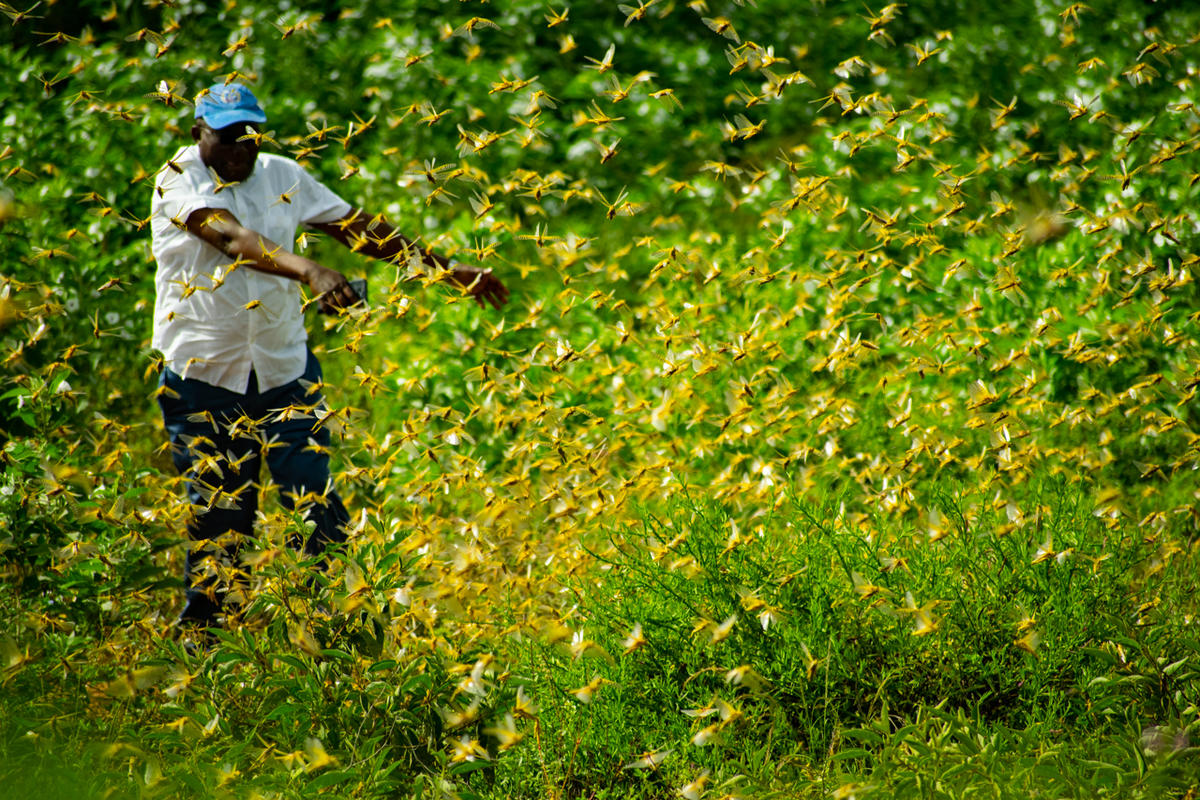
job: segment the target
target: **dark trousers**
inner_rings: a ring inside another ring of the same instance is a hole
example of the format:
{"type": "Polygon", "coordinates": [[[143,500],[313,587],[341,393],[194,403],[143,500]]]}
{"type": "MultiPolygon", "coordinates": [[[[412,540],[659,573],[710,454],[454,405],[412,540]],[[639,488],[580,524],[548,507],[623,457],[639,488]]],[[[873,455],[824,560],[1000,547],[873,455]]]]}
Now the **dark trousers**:
{"type": "Polygon", "coordinates": [[[191,506],[186,529],[192,543],[185,561],[186,604],[180,622],[216,625],[229,589],[248,587],[239,557],[240,537],[252,535],[258,506],[260,465],[265,458],[271,477],[281,490],[280,501],[286,510],[300,510],[313,527],[307,538],[297,532],[289,543],[309,556],[319,556],[329,544],[344,542],[348,513],[331,484],[328,451],[331,439],[328,429],[318,423],[317,413],[325,407],[320,391],[308,394],[305,385],[320,382],[322,372],[316,357],[309,351],[304,376],[283,386],[260,392],[252,371],[247,394],[239,394],[163,369],[159,401],[176,468],[186,477],[186,490],[191,506]]]}

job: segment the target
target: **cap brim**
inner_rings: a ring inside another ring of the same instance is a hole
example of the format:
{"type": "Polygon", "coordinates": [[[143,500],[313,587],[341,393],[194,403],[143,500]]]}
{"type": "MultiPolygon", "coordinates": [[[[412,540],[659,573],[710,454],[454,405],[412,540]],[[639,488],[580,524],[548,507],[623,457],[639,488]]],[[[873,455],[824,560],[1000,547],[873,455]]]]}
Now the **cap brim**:
{"type": "Polygon", "coordinates": [[[229,109],[231,110],[211,111],[201,117],[211,128],[218,129],[241,122],[265,123],[267,118],[264,112],[245,109],[229,109]]]}

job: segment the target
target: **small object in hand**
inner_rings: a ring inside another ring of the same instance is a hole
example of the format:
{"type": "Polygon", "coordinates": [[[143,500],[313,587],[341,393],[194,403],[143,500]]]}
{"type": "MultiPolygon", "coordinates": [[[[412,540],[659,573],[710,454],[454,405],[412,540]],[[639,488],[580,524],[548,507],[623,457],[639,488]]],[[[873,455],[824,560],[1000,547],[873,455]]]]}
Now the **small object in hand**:
{"type": "MultiPolygon", "coordinates": [[[[345,306],[347,308],[361,303],[365,305],[367,298],[367,281],[365,278],[349,279],[348,284],[355,295],[356,299],[345,306]]],[[[330,314],[335,312],[328,310],[327,311],[323,305],[318,307],[319,313],[324,314],[330,314]]]]}
{"type": "Polygon", "coordinates": [[[367,302],[367,280],[364,278],[350,279],[348,282],[357,299],[354,304],[360,302],[364,304],[367,302]]]}

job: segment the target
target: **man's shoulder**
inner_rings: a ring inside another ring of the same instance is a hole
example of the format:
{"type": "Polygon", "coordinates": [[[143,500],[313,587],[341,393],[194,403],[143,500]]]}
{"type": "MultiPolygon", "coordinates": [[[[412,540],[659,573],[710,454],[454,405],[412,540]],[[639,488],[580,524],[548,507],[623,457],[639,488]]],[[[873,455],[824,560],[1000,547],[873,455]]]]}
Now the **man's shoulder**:
{"type": "Polygon", "coordinates": [[[290,195],[300,189],[300,196],[312,198],[318,187],[330,191],[325,183],[318,177],[309,172],[306,167],[290,158],[278,155],[260,153],[255,168],[255,174],[260,177],[255,190],[269,192],[273,194],[286,194],[290,195]]]}
{"type": "Polygon", "coordinates": [[[194,146],[181,146],[166,161],[160,168],[156,176],[156,184],[160,185],[176,180],[181,176],[191,172],[205,172],[203,163],[199,156],[198,148],[194,146]]]}
{"type": "Polygon", "coordinates": [[[292,159],[284,156],[266,153],[260,153],[257,158],[256,170],[261,170],[265,173],[274,176],[278,175],[283,176],[297,175],[307,172],[304,167],[292,159]]]}

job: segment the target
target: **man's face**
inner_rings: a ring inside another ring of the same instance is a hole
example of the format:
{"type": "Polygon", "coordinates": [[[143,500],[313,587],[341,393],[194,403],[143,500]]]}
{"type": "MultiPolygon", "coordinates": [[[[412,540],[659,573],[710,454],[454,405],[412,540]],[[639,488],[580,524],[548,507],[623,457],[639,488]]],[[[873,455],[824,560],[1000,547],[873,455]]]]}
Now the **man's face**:
{"type": "Polygon", "coordinates": [[[246,180],[253,171],[259,148],[256,139],[244,137],[259,132],[259,124],[251,122],[240,122],[215,130],[200,119],[192,128],[192,135],[198,145],[201,157],[206,166],[213,168],[223,182],[238,182],[246,180]]]}

